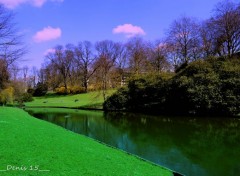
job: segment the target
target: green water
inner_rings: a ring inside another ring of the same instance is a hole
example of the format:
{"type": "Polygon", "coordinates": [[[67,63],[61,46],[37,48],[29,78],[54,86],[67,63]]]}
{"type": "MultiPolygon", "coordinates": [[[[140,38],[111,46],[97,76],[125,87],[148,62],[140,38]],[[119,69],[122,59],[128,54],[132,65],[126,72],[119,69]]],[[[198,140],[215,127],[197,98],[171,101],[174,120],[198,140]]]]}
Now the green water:
{"type": "Polygon", "coordinates": [[[141,114],[123,113],[111,113],[105,114],[99,111],[66,110],[64,109],[29,109],[27,110],[31,115],[58,125],[77,133],[82,134],[141,157],[186,175],[199,176],[231,176],[239,175],[240,171],[240,119],[226,118],[193,118],[154,116],[149,116],[141,114]]]}

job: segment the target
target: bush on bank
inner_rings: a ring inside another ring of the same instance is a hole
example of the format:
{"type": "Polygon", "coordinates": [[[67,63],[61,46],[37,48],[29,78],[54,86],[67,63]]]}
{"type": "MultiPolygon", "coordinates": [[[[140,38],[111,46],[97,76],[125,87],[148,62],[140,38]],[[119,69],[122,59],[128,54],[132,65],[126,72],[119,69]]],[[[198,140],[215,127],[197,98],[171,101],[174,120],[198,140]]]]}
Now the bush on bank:
{"type": "Polygon", "coordinates": [[[209,116],[210,115],[233,116],[240,114],[240,59],[234,59],[229,60],[221,59],[216,59],[213,58],[205,60],[199,60],[191,63],[186,67],[171,77],[162,75],[153,77],[148,77],[136,78],[129,81],[127,88],[122,88],[106,100],[104,104],[104,108],[106,111],[113,110],[121,110],[150,112],[154,112],[160,114],[189,115],[188,114],[209,116]]]}

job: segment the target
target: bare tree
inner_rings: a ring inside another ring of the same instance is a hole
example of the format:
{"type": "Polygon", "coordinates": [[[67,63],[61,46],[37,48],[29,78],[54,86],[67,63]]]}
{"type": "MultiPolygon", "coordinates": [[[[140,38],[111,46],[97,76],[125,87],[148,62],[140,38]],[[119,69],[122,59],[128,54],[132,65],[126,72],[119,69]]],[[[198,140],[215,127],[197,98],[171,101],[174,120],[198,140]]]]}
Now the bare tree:
{"type": "Polygon", "coordinates": [[[205,21],[201,24],[199,32],[200,32],[201,47],[202,57],[205,58],[207,57],[217,55],[215,54],[219,53],[218,49],[219,49],[216,44],[215,35],[215,33],[217,33],[216,29],[213,27],[211,19],[205,21]]]}
{"type": "Polygon", "coordinates": [[[150,56],[149,60],[154,73],[160,74],[162,71],[166,70],[165,71],[170,69],[170,65],[167,59],[167,44],[166,44],[163,42],[158,40],[151,45],[150,50],[150,56]]]}
{"type": "MultiPolygon", "coordinates": [[[[5,73],[10,72],[9,67],[18,60],[25,54],[26,50],[21,41],[21,37],[17,31],[15,23],[13,22],[14,18],[14,14],[4,8],[3,5],[0,5],[0,59],[2,64],[1,65],[0,72],[5,73]]],[[[7,81],[10,77],[5,74],[6,78],[1,78],[0,81],[7,81]]],[[[4,84],[5,83],[1,82],[0,85],[4,84]]]]}
{"type": "Polygon", "coordinates": [[[50,61],[50,62],[55,69],[59,71],[59,75],[60,74],[63,81],[63,84],[65,88],[65,92],[67,93],[68,85],[67,87],[69,78],[71,76],[70,73],[71,68],[74,57],[74,53],[73,49],[71,45],[67,45],[64,49],[64,47],[59,45],[55,49],[55,53],[49,53],[47,56],[47,57],[50,61]]]}
{"type": "Polygon", "coordinates": [[[211,18],[211,22],[212,28],[214,28],[217,32],[213,33],[215,34],[215,41],[216,47],[219,51],[218,54],[220,55],[224,55],[230,57],[232,57],[234,53],[240,52],[240,7],[238,4],[231,2],[233,1],[226,0],[228,1],[223,1],[217,4],[215,9],[215,13],[213,17],[211,18]]]}
{"type": "Polygon", "coordinates": [[[167,37],[166,42],[168,46],[168,47],[172,49],[170,51],[176,53],[173,55],[177,56],[177,60],[175,60],[175,67],[181,66],[182,64],[186,64],[192,60],[197,59],[198,55],[198,50],[200,42],[199,41],[199,26],[194,19],[187,17],[182,17],[179,19],[174,21],[170,27],[167,37]]]}
{"type": "Polygon", "coordinates": [[[141,38],[138,37],[130,39],[126,45],[127,47],[128,56],[129,66],[131,70],[132,73],[137,75],[143,72],[147,71],[146,68],[148,55],[147,54],[147,46],[146,42],[141,38]]]}
{"type": "MultiPolygon", "coordinates": [[[[40,68],[37,73],[37,78],[38,82],[36,83],[42,83],[50,85],[48,83],[48,67],[51,63],[51,60],[48,59],[48,57],[52,57],[53,56],[48,56],[51,54],[47,55],[45,60],[44,63],[42,63],[40,68]]],[[[57,70],[52,68],[51,68],[50,70],[57,70]]]]}
{"type": "Polygon", "coordinates": [[[32,77],[33,87],[35,87],[37,83],[37,76],[39,71],[38,70],[34,65],[31,69],[31,73],[32,77]]]}
{"type": "Polygon", "coordinates": [[[85,92],[89,91],[88,90],[88,83],[90,78],[95,72],[97,68],[98,67],[93,68],[93,64],[95,60],[95,58],[93,54],[93,47],[91,43],[92,42],[86,41],[82,42],[81,41],[75,49],[75,62],[77,65],[78,70],[80,70],[82,77],[83,87],[85,88],[85,92]]]}
{"type": "Polygon", "coordinates": [[[26,74],[24,74],[24,82],[27,83],[27,88],[30,89],[35,88],[37,84],[37,82],[38,78],[37,80],[38,74],[38,69],[34,66],[30,69],[26,66],[23,67],[23,72],[26,72],[26,74]]]}
{"type": "Polygon", "coordinates": [[[116,71],[115,69],[116,75],[115,73],[115,78],[120,85],[123,86],[125,81],[125,77],[127,65],[127,50],[124,44],[120,43],[116,43],[115,46],[116,44],[116,52],[118,53],[115,61],[115,67],[116,71]]]}
{"type": "Polygon", "coordinates": [[[27,82],[27,78],[29,69],[29,67],[25,65],[22,69],[23,77],[25,84],[27,82]]]}
{"type": "Polygon", "coordinates": [[[59,70],[55,65],[56,64],[51,63],[49,64],[48,64],[44,70],[45,74],[45,81],[48,85],[48,87],[53,89],[53,90],[61,85],[62,81],[62,77],[59,70]]]}
{"type": "Polygon", "coordinates": [[[14,63],[11,67],[11,72],[10,70],[11,76],[11,77],[15,82],[17,79],[18,75],[20,71],[20,68],[15,64],[14,63]]]}
{"type": "Polygon", "coordinates": [[[66,69],[66,75],[69,77],[66,79],[64,79],[64,85],[66,89],[65,82],[65,81],[68,82],[67,80],[68,78],[71,84],[72,86],[73,84],[73,82],[75,78],[74,77],[72,74],[73,68],[74,67],[73,64],[75,55],[74,54],[74,45],[72,44],[67,44],[65,47],[64,53],[65,57],[66,69]]]}
{"type": "Polygon", "coordinates": [[[106,99],[106,93],[108,86],[107,86],[110,80],[110,72],[114,65],[116,60],[119,56],[118,48],[117,44],[111,41],[107,40],[104,41],[98,42],[97,42],[95,47],[97,52],[97,59],[95,63],[95,68],[97,68],[96,75],[97,78],[100,82],[102,92],[104,99],[105,101],[106,99]]]}
{"type": "Polygon", "coordinates": [[[10,75],[9,70],[8,72],[6,60],[2,59],[0,59],[0,90],[4,88],[6,83],[8,82],[10,75]]]}

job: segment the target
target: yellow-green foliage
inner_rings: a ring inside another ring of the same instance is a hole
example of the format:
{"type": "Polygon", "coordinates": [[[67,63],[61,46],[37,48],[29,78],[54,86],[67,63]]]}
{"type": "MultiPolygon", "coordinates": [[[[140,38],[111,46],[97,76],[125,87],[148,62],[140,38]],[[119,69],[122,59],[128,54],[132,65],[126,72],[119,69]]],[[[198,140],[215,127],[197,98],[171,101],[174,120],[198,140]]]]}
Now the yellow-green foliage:
{"type": "Polygon", "coordinates": [[[56,88],[55,90],[57,94],[69,94],[70,92],[69,88],[66,92],[66,90],[65,87],[58,87],[60,88],[56,88]]]}
{"type": "Polygon", "coordinates": [[[85,93],[85,91],[84,87],[78,86],[71,86],[73,87],[69,87],[70,93],[72,94],[76,94],[85,93]]]}
{"type": "Polygon", "coordinates": [[[88,92],[97,91],[102,89],[98,88],[100,87],[92,84],[89,84],[88,88],[88,92]]]}
{"type": "Polygon", "coordinates": [[[61,95],[62,94],[76,94],[85,93],[85,91],[84,87],[78,86],[71,86],[70,88],[70,85],[67,89],[67,90],[66,92],[65,87],[60,87],[55,89],[55,91],[56,93],[61,95]]]}
{"type": "Polygon", "coordinates": [[[8,104],[6,103],[10,104],[13,104],[14,96],[14,91],[13,87],[9,87],[5,89],[0,92],[0,103],[3,104],[8,104]]]}

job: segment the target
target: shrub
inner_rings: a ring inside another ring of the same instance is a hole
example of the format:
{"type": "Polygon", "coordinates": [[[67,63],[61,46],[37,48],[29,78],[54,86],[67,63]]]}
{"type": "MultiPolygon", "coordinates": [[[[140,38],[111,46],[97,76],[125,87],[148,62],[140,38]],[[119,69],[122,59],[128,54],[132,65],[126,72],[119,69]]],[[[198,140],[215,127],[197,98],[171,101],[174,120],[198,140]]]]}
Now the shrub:
{"type": "Polygon", "coordinates": [[[167,95],[166,100],[165,109],[167,113],[174,112],[177,114],[190,114],[188,113],[197,114],[205,114],[209,113],[213,108],[215,102],[219,97],[219,90],[215,88],[218,87],[219,81],[218,76],[213,70],[211,64],[204,61],[199,61],[192,63],[183,70],[176,75],[169,83],[169,91],[167,95]]]}
{"type": "Polygon", "coordinates": [[[68,88],[67,91],[65,87],[58,87],[60,88],[56,88],[55,91],[57,94],[61,95],[65,95],[70,93],[70,91],[68,88]]]}
{"type": "Polygon", "coordinates": [[[107,110],[120,110],[141,111],[155,111],[156,107],[159,107],[165,100],[165,94],[163,90],[165,91],[165,85],[167,81],[168,80],[169,80],[171,76],[165,75],[160,75],[162,76],[148,77],[148,76],[140,78],[141,77],[135,78],[130,80],[127,88],[122,88],[120,89],[106,100],[104,104],[104,109],[107,110]]]}
{"type": "Polygon", "coordinates": [[[89,85],[88,88],[88,92],[95,91],[100,90],[98,89],[97,89],[95,85],[89,85]]]}
{"type": "Polygon", "coordinates": [[[177,113],[188,114],[190,113],[200,115],[211,115],[230,116],[237,115],[240,111],[240,93],[239,89],[240,85],[240,62],[232,60],[218,60],[214,60],[206,61],[197,61],[192,63],[174,77],[170,84],[170,91],[167,97],[166,109],[170,112],[172,111],[177,113]]]}
{"type": "Polygon", "coordinates": [[[80,86],[71,86],[73,87],[69,87],[68,86],[67,91],[66,91],[65,87],[59,87],[55,89],[55,92],[60,95],[75,94],[77,94],[86,93],[85,88],[80,86]]]}
{"type": "Polygon", "coordinates": [[[28,93],[23,93],[20,98],[20,101],[23,102],[29,102],[33,101],[33,99],[32,94],[28,93]]]}
{"type": "Polygon", "coordinates": [[[108,99],[104,102],[103,107],[106,110],[125,110],[127,106],[128,100],[128,89],[126,88],[120,88],[118,91],[111,96],[107,98],[108,99]]]}
{"type": "Polygon", "coordinates": [[[0,94],[0,104],[4,105],[7,104],[13,104],[14,96],[14,89],[12,87],[8,87],[10,88],[7,88],[1,91],[0,94]]]}
{"type": "Polygon", "coordinates": [[[28,88],[27,90],[27,94],[28,93],[32,95],[33,95],[35,91],[36,90],[32,88],[28,88]]]}
{"type": "Polygon", "coordinates": [[[70,94],[75,94],[86,93],[85,88],[80,86],[74,86],[69,88],[70,94]]]}
{"type": "Polygon", "coordinates": [[[47,84],[39,82],[36,87],[35,92],[34,90],[33,96],[42,96],[46,95],[47,91],[48,91],[48,87],[47,84]]]}

